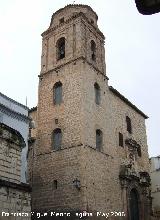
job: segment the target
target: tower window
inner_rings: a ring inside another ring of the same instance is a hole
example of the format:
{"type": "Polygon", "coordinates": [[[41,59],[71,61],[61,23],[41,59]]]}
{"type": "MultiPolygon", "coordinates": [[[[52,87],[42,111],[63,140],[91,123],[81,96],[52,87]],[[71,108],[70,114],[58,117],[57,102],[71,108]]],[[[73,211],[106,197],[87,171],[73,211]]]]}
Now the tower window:
{"type": "Polygon", "coordinates": [[[94,41],[92,39],[91,44],[91,57],[93,61],[96,61],[96,45],[94,41]]]}
{"type": "Polygon", "coordinates": [[[100,88],[98,84],[96,83],[94,84],[95,96],[95,102],[98,106],[100,103],[100,88]]]}
{"type": "Polygon", "coordinates": [[[52,141],[53,149],[56,150],[60,150],[61,148],[62,138],[62,134],[61,129],[58,128],[54,130],[53,133],[52,141]]]}
{"type": "Polygon", "coordinates": [[[54,96],[54,104],[56,105],[57,104],[61,104],[62,100],[62,83],[61,82],[57,82],[57,84],[56,82],[53,88],[54,96]]]}
{"type": "Polygon", "coordinates": [[[60,38],[57,42],[57,59],[59,60],[65,58],[65,38],[64,37],[60,38]]]}
{"type": "Polygon", "coordinates": [[[119,146],[123,147],[124,146],[123,141],[123,134],[119,132],[119,146]]]}
{"type": "Polygon", "coordinates": [[[99,152],[100,151],[102,147],[103,135],[102,131],[99,129],[97,129],[96,132],[96,148],[99,152]]]}
{"type": "Polygon", "coordinates": [[[128,116],[126,116],[126,120],[127,130],[130,134],[132,133],[132,129],[131,120],[128,116]]]}

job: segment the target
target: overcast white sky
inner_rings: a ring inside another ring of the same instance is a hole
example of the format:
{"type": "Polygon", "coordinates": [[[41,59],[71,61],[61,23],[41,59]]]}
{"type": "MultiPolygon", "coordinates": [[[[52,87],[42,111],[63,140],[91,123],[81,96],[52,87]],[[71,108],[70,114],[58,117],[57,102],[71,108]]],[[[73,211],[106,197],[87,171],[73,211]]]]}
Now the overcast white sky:
{"type": "MultiPolygon", "coordinates": [[[[106,58],[107,74],[110,79],[108,83],[118,90],[139,108],[150,117],[146,122],[149,150],[150,156],[160,155],[160,27],[160,13],[149,16],[144,16],[138,13],[135,5],[134,0],[76,0],[76,3],[88,4],[96,11],[99,17],[99,27],[106,37],[106,58]]],[[[0,36],[0,91],[10,97],[25,105],[26,95],[28,99],[28,106],[32,107],[37,105],[37,100],[38,76],[40,72],[41,44],[41,33],[48,28],[52,14],[57,10],[67,4],[72,4],[73,0],[6,0],[0,2],[0,27],[1,31],[0,36]]]]}

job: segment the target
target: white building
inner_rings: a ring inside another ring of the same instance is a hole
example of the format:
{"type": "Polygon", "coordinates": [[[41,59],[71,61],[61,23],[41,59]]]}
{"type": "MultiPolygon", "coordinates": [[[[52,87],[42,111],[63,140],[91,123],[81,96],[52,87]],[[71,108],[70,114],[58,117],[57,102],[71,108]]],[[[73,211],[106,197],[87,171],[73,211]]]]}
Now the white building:
{"type": "Polygon", "coordinates": [[[160,155],[156,157],[152,157],[150,158],[151,168],[151,174],[152,190],[152,196],[153,200],[152,203],[153,207],[153,211],[155,215],[159,215],[160,217],[160,155]]]}
{"type": "Polygon", "coordinates": [[[26,159],[26,155],[28,148],[28,139],[29,123],[30,121],[28,115],[29,108],[19,103],[12,99],[1,93],[0,94],[0,122],[5,124],[14,129],[18,131],[22,136],[23,137],[26,144],[26,147],[23,149],[21,158],[22,160],[21,179],[22,182],[26,182],[26,178],[25,176],[27,164],[26,159]]]}

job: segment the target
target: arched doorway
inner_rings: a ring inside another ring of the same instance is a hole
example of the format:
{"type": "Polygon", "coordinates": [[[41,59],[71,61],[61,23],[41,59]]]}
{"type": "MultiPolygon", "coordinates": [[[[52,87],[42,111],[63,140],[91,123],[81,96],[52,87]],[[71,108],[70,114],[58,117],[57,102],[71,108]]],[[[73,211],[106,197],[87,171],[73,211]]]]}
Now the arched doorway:
{"type": "Polygon", "coordinates": [[[129,203],[130,207],[130,220],[140,220],[139,215],[139,203],[138,205],[139,198],[138,193],[136,189],[132,189],[130,193],[130,205],[129,203]]]}

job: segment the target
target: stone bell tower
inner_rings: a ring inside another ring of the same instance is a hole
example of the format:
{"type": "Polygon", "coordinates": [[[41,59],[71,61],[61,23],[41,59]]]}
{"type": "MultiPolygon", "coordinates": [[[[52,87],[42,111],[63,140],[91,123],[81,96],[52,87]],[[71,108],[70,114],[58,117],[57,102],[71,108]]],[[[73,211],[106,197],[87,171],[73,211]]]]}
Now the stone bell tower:
{"type": "MultiPolygon", "coordinates": [[[[93,123],[89,124],[92,116],[98,118],[97,111],[103,112],[103,107],[95,103],[95,97],[94,93],[97,85],[97,94],[99,94],[99,83],[105,88],[107,84],[107,79],[105,72],[104,36],[98,28],[97,22],[98,16],[88,5],[68,5],[53,14],[49,28],[42,34],[42,57],[41,72],[39,78],[39,95],[37,115],[37,133],[34,151],[34,166],[32,175],[33,199],[32,203],[33,209],[41,212],[51,210],[69,210],[73,211],[80,210],[86,210],[88,207],[85,192],[87,185],[85,177],[89,168],[84,164],[86,155],[96,151],[95,131],[100,127],[93,123]],[[96,110],[92,112],[92,108],[96,110]]],[[[101,102],[103,100],[96,100],[101,102]]]]}
{"type": "MultiPolygon", "coordinates": [[[[32,149],[29,153],[30,161],[30,180],[32,187],[32,211],[42,213],[42,219],[44,218],[43,213],[48,213],[58,211],[64,212],[69,211],[71,215],[70,219],[77,219],[76,212],[81,212],[85,210],[92,213],[96,212],[127,211],[127,206],[126,190],[122,191],[119,176],[119,171],[123,160],[127,164],[127,146],[124,147],[123,135],[127,138],[128,132],[125,126],[125,118],[127,114],[135,121],[133,126],[141,128],[138,130],[134,129],[133,135],[129,134],[138,140],[143,136],[142,142],[145,154],[143,159],[138,159],[141,163],[137,162],[141,167],[141,172],[144,168],[148,169],[146,135],[144,121],[145,115],[114,89],[108,86],[108,78],[106,75],[104,43],[104,35],[99,29],[97,23],[98,18],[96,13],[88,5],[78,5],[69,5],[57,11],[53,14],[49,28],[42,35],[42,45],[41,72],[39,76],[39,91],[38,104],[36,112],[36,135],[35,140],[31,139],[29,144],[32,149]],[[118,147],[117,134],[121,134],[121,142],[118,147]],[[137,133],[139,130],[144,132],[137,133]]],[[[50,219],[55,219],[53,215],[50,219]]],[[[50,218],[48,214],[47,220],[50,218]]],[[[65,215],[63,219],[67,219],[65,215]]]]}

